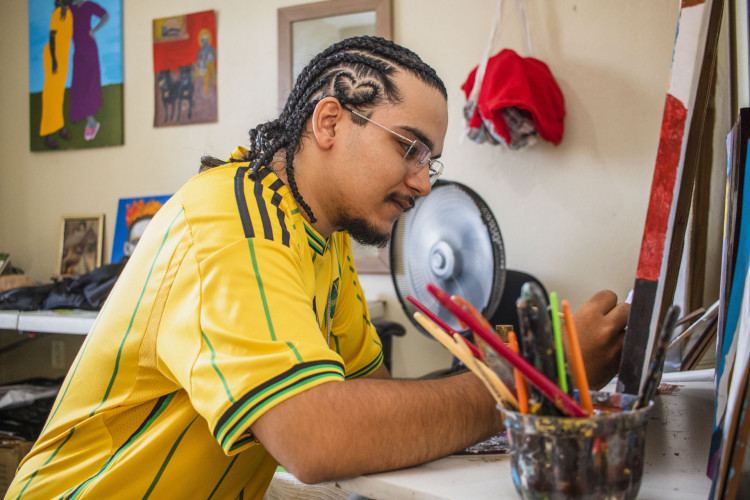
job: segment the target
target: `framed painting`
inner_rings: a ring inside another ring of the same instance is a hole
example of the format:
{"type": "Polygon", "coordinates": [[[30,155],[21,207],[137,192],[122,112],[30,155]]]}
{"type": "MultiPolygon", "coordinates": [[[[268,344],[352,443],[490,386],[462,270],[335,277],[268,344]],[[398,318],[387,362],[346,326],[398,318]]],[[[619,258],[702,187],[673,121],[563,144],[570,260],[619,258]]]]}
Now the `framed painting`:
{"type": "Polygon", "coordinates": [[[111,263],[116,263],[125,257],[130,257],[148,224],[164,203],[172,196],[170,195],[124,198],[119,200],[112,248],[111,263]]]}
{"type": "Polygon", "coordinates": [[[95,215],[63,216],[61,226],[58,266],[59,276],[79,276],[88,273],[101,266],[102,262],[104,219],[104,214],[95,215]]]}
{"type": "Polygon", "coordinates": [[[153,47],[155,103],[154,118],[154,127],[161,127],[199,123],[217,122],[217,54],[215,12],[210,10],[201,12],[157,19],[153,20],[153,47]]]}
{"type": "Polygon", "coordinates": [[[30,151],[43,151],[92,148],[123,144],[123,93],[122,0],[71,0],[63,2],[48,0],[28,0],[29,34],[29,79],[30,151]]]}

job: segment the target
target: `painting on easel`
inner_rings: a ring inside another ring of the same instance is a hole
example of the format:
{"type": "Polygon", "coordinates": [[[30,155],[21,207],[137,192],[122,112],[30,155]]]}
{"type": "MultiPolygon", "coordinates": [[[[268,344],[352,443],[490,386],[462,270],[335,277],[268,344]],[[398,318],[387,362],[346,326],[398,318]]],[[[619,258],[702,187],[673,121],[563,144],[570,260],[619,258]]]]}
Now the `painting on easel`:
{"type": "Polygon", "coordinates": [[[155,96],[154,127],[158,127],[213,122],[217,122],[217,60],[215,15],[214,10],[157,19],[153,21],[154,86],[155,96]]]}
{"type": "Polygon", "coordinates": [[[122,0],[28,0],[29,16],[29,78],[30,146],[31,151],[91,148],[123,144],[123,81],[122,58],[122,0]]]}
{"type": "Polygon", "coordinates": [[[700,140],[693,136],[691,126],[704,121],[712,80],[711,73],[716,53],[723,0],[694,0],[682,2],[674,47],[672,63],[648,208],[637,270],[632,303],[618,376],[618,392],[637,394],[644,380],[656,337],[666,312],[673,300],[682,253],[687,220],[696,172],[700,140]]]}

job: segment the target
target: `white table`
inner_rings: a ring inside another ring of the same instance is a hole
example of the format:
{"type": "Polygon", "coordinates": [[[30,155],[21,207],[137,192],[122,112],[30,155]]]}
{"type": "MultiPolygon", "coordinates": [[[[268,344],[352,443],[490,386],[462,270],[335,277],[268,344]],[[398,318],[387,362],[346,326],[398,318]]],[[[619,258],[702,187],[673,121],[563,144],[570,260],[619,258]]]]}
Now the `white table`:
{"type": "MultiPolygon", "coordinates": [[[[688,499],[706,500],[712,484],[706,475],[706,468],[712,423],[714,391],[711,375],[694,380],[675,382],[667,375],[661,382],[679,385],[672,394],[658,396],[648,422],[644,474],[638,497],[643,500],[688,499]]],[[[375,499],[470,499],[475,500],[509,498],[519,498],[511,478],[509,454],[501,455],[451,456],[421,466],[384,473],[374,474],[337,482],[342,489],[375,499]]]]}
{"type": "MultiPolygon", "coordinates": [[[[37,333],[49,333],[86,335],[94,324],[98,311],[68,310],[20,311],[14,310],[0,310],[0,330],[14,330],[20,333],[32,332],[37,333]]],[[[372,319],[377,319],[385,316],[385,300],[367,300],[368,307],[372,319]]]]}

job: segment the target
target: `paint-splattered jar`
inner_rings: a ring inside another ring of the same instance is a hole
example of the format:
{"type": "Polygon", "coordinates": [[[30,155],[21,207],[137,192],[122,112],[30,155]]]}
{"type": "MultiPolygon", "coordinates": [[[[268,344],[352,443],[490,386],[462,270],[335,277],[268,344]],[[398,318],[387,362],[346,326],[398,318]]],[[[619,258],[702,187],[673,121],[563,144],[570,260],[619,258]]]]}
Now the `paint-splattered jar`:
{"type": "Polygon", "coordinates": [[[524,414],[503,410],[511,449],[511,471],[516,488],[524,499],[634,499],[637,495],[643,474],[647,415],[651,407],[632,410],[637,397],[625,394],[591,391],[596,414],[593,418],[571,418],[524,414]]]}

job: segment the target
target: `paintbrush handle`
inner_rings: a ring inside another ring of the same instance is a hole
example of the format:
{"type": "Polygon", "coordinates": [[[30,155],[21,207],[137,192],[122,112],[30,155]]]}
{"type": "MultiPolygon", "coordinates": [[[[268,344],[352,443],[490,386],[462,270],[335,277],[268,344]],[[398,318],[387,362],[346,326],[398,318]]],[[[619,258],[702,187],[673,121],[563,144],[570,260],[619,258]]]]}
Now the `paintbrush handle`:
{"type": "Polygon", "coordinates": [[[527,380],[536,387],[565,414],[575,417],[583,417],[587,416],[586,412],[569,396],[526,361],[498,339],[494,332],[489,331],[472,315],[453,303],[449,296],[442,290],[429,282],[426,289],[447,309],[466,324],[498,353],[516,367],[527,380]]]}
{"type": "Polygon", "coordinates": [[[661,380],[668,342],[675,328],[680,312],[679,306],[672,305],[667,312],[660,334],[657,340],[657,344],[652,355],[646,378],[633,409],[640,408],[647,405],[653,398],[661,380]]]}

